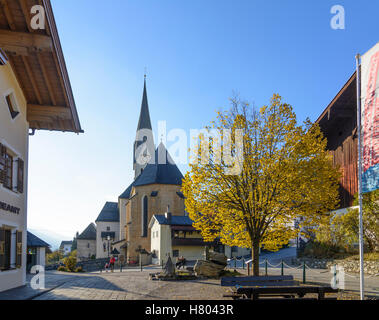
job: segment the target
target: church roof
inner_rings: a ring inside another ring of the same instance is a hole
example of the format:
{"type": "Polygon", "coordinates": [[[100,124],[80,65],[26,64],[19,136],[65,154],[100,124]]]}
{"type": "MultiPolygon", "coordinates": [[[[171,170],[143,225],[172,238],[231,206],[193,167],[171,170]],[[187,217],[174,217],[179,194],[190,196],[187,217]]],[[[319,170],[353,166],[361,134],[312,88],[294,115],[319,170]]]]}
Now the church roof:
{"type": "Polygon", "coordinates": [[[182,183],[183,176],[182,174],[174,162],[162,142],[158,147],[155,152],[155,160],[154,164],[148,164],[142,172],[133,183],[133,186],[139,186],[153,184],[160,184],[181,185],[182,183]]]}
{"type": "Polygon", "coordinates": [[[77,239],[82,240],[96,240],[96,227],[92,222],[77,238],[77,239]]]}
{"type": "Polygon", "coordinates": [[[134,184],[134,181],[133,183],[129,185],[127,189],[119,196],[119,198],[124,199],[129,199],[132,188],[134,184]]]}
{"type": "Polygon", "coordinates": [[[147,95],[146,84],[146,80],[145,78],[144,83],[143,97],[142,101],[140,115],[137,130],[144,129],[152,129],[149,112],[147,95]]]}
{"type": "Polygon", "coordinates": [[[112,202],[106,202],[104,206],[96,220],[96,222],[106,221],[107,222],[119,222],[119,216],[118,203],[112,202]]]}
{"type": "Polygon", "coordinates": [[[158,147],[155,152],[155,164],[148,164],[139,176],[128,187],[118,198],[125,199],[129,199],[131,191],[134,186],[139,186],[153,184],[160,184],[181,185],[182,183],[183,176],[166,149],[162,143],[158,147]],[[160,159],[164,160],[164,155],[166,155],[166,159],[165,163],[160,163],[160,159]]]}

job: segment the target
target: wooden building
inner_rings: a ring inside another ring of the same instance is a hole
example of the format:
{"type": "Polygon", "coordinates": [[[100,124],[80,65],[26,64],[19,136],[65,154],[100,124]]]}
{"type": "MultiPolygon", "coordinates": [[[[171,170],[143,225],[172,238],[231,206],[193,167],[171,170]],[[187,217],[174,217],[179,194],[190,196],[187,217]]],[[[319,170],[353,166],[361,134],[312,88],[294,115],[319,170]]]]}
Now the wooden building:
{"type": "Polygon", "coordinates": [[[354,196],[358,191],[358,172],[357,167],[358,163],[357,116],[356,72],[354,73],[319,117],[316,122],[320,125],[321,129],[328,141],[327,148],[332,153],[334,165],[339,165],[342,171],[342,176],[340,182],[340,209],[352,206],[354,196]]]}

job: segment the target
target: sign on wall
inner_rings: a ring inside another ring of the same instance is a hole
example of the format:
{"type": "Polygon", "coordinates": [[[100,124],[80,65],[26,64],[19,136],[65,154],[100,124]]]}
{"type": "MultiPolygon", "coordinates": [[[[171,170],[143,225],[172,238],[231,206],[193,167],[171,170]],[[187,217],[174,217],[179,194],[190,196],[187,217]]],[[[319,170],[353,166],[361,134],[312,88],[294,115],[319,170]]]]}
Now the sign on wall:
{"type": "Polygon", "coordinates": [[[363,142],[362,165],[362,192],[365,193],[379,189],[379,43],[367,52],[367,53],[362,56],[361,65],[361,89],[362,121],[362,134],[363,142]]]}

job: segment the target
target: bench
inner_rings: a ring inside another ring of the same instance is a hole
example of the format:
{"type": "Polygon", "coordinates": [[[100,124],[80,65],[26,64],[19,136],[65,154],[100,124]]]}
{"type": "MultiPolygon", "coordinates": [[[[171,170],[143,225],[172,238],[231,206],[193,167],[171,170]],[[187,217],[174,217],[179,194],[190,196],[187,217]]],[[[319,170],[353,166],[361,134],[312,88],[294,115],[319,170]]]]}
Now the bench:
{"type": "Polygon", "coordinates": [[[317,300],[336,300],[336,298],[325,298],[325,293],[338,293],[338,289],[334,289],[330,287],[316,286],[299,286],[281,287],[243,287],[237,288],[235,294],[242,297],[246,296],[247,299],[258,300],[260,296],[268,297],[270,296],[272,297],[283,296],[287,298],[296,295],[300,298],[303,298],[307,294],[312,293],[316,293],[318,296],[317,300]]]}
{"type": "Polygon", "coordinates": [[[295,282],[292,275],[285,275],[283,276],[258,276],[236,277],[221,277],[221,286],[247,287],[265,287],[270,286],[268,287],[275,286],[294,286],[299,284],[297,280],[295,282]]]}
{"type": "Polygon", "coordinates": [[[240,299],[249,299],[256,300],[262,297],[275,297],[294,298],[297,296],[301,299],[307,299],[303,297],[308,293],[316,293],[318,296],[318,300],[324,299],[329,300],[336,298],[325,298],[325,293],[335,293],[339,291],[330,287],[314,286],[299,286],[299,282],[294,280],[292,275],[287,275],[285,276],[259,276],[237,277],[225,277],[221,278],[221,286],[231,286],[236,287],[234,291],[228,294],[223,295],[223,297],[230,297],[235,300],[240,299]]]}

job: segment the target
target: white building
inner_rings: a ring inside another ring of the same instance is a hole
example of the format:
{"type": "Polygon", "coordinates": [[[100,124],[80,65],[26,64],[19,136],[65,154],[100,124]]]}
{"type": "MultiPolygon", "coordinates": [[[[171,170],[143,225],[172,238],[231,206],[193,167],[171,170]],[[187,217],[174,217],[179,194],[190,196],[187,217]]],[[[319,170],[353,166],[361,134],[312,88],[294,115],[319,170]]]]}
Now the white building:
{"type": "Polygon", "coordinates": [[[71,253],[72,249],[72,247],[73,241],[62,241],[60,245],[59,249],[62,253],[64,255],[69,255],[71,253]]]}
{"type": "Polygon", "coordinates": [[[33,234],[31,232],[27,231],[27,272],[30,272],[32,267],[37,265],[41,266],[45,266],[46,251],[50,246],[50,245],[33,234]]]}
{"type": "Polygon", "coordinates": [[[167,212],[163,215],[153,215],[149,224],[151,235],[151,251],[153,254],[152,262],[155,264],[159,264],[166,261],[169,255],[175,262],[178,257],[182,256],[189,261],[203,260],[206,246],[215,246],[215,243],[205,243],[199,231],[192,226],[193,222],[188,216],[174,216],[167,212]]]}
{"type": "Polygon", "coordinates": [[[34,0],[25,2],[26,11],[21,10],[19,1],[6,6],[6,14],[0,14],[0,291],[6,290],[24,285],[26,280],[27,250],[27,194],[28,160],[29,134],[33,135],[36,130],[50,130],[82,133],[60,43],[51,7],[50,1],[42,1],[46,16],[44,28],[37,31],[30,26],[29,15],[25,16],[22,12],[31,12],[31,6],[40,3],[34,0]]]}
{"type": "Polygon", "coordinates": [[[118,203],[112,202],[106,202],[104,206],[96,220],[96,258],[105,258],[110,256],[112,251],[112,243],[116,242],[120,240],[120,223],[118,203]]]}

